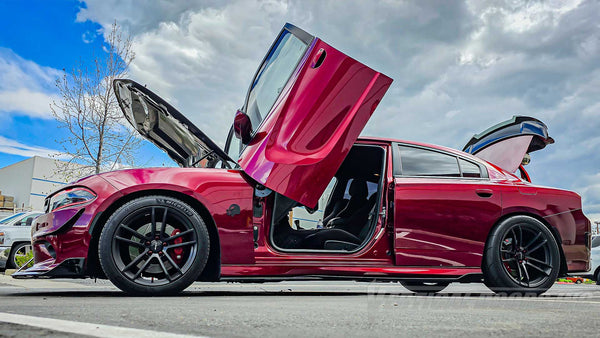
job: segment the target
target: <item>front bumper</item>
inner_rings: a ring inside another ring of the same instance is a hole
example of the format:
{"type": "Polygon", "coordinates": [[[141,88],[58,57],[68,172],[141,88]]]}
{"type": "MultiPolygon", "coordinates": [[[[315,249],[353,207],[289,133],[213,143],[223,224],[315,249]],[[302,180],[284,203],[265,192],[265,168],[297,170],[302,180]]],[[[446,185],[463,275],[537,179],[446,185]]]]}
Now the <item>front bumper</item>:
{"type": "Polygon", "coordinates": [[[97,197],[88,203],[73,205],[39,216],[32,226],[32,242],[35,264],[26,270],[20,271],[12,275],[14,278],[61,277],[86,277],[88,256],[91,240],[90,226],[94,217],[100,213],[104,205],[110,205],[119,195],[114,187],[101,177],[96,175],[81,180],[63,189],[70,189],[76,186],[84,187],[95,193],[97,197]]]}
{"type": "Polygon", "coordinates": [[[50,277],[75,277],[83,274],[85,259],[89,250],[90,235],[88,231],[91,215],[86,213],[86,206],[78,208],[60,210],[40,216],[33,227],[32,243],[35,263],[32,267],[15,273],[11,276],[15,278],[50,277]]]}
{"type": "Polygon", "coordinates": [[[9,246],[0,246],[0,269],[5,269],[7,264],[11,249],[11,247],[9,246]]]}

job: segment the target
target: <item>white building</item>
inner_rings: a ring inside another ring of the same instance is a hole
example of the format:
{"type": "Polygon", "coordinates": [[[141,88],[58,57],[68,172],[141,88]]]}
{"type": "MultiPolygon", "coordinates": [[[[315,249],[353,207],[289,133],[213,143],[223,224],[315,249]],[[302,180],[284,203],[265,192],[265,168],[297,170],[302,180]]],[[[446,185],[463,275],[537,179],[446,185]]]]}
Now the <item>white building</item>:
{"type": "Polygon", "coordinates": [[[23,208],[37,210],[43,210],[45,196],[55,190],[78,178],[79,177],[67,177],[60,168],[65,168],[66,163],[61,161],[37,156],[30,158],[2,168],[0,168],[0,190],[3,195],[15,196],[14,204],[16,208],[23,208]]]}

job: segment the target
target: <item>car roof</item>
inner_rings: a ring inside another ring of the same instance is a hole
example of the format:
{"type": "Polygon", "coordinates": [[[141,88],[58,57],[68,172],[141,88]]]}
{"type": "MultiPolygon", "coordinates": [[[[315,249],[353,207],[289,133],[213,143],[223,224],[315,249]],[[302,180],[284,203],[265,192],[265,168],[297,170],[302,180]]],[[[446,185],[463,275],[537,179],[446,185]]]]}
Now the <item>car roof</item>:
{"type": "Polygon", "coordinates": [[[474,160],[480,162],[487,163],[487,162],[477,157],[472,155],[456,149],[443,146],[426,143],[420,142],[397,139],[369,136],[361,136],[358,138],[358,142],[362,141],[365,142],[378,142],[395,143],[399,143],[413,145],[430,148],[452,153],[460,156],[474,160]]]}

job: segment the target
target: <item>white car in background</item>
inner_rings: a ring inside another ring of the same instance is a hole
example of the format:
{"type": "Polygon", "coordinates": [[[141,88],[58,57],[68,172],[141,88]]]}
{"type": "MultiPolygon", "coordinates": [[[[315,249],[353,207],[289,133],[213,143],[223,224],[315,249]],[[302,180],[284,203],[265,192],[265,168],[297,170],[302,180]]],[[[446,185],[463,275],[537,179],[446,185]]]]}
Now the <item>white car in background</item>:
{"type": "Polygon", "coordinates": [[[33,211],[31,212],[22,212],[0,219],[0,269],[11,268],[19,268],[17,261],[17,257],[27,255],[31,250],[31,224],[42,212],[33,211]]]}
{"type": "Polygon", "coordinates": [[[596,284],[600,285],[600,235],[597,235],[592,238],[591,259],[590,262],[591,267],[589,273],[583,277],[590,278],[596,281],[596,284]]]}

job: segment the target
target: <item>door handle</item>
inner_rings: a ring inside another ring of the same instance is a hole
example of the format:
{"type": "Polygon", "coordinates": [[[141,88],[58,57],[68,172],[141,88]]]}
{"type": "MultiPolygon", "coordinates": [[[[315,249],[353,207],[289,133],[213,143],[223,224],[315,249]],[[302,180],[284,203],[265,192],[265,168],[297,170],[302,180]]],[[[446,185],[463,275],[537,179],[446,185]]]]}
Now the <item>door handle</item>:
{"type": "Polygon", "coordinates": [[[477,195],[484,198],[488,198],[492,196],[493,195],[493,191],[490,189],[476,189],[475,191],[477,195]]]}

